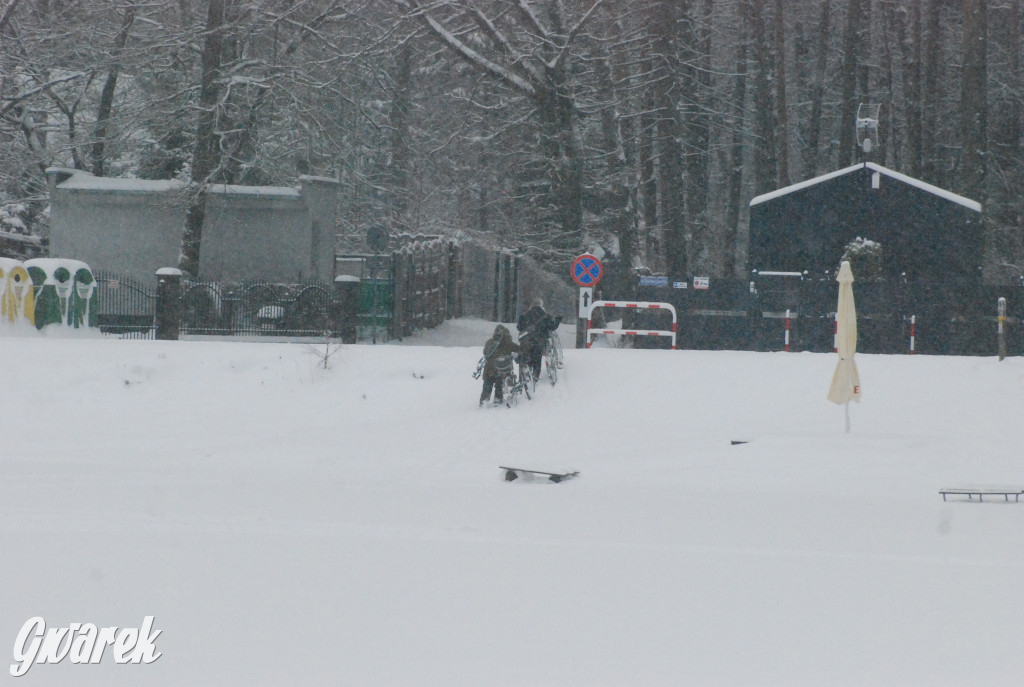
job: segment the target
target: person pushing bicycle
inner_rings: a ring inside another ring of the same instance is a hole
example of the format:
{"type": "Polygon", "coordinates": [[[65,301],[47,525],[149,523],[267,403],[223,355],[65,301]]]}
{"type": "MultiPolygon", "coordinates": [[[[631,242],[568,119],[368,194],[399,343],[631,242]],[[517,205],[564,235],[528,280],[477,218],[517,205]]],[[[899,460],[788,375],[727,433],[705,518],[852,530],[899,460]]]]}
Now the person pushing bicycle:
{"type": "Polygon", "coordinates": [[[563,317],[550,315],[544,308],[543,300],[538,297],[531,302],[531,307],[518,318],[517,327],[519,334],[519,340],[526,363],[531,370],[534,379],[539,379],[544,351],[550,334],[560,325],[563,317]]]}
{"type": "Polygon", "coordinates": [[[483,353],[484,353],[482,374],[483,378],[483,386],[479,403],[481,407],[491,400],[492,390],[494,395],[494,404],[499,405],[504,401],[502,385],[496,363],[498,358],[509,356],[513,353],[521,351],[521,346],[512,340],[511,332],[504,325],[498,324],[495,328],[493,335],[484,345],[483,353]]]}

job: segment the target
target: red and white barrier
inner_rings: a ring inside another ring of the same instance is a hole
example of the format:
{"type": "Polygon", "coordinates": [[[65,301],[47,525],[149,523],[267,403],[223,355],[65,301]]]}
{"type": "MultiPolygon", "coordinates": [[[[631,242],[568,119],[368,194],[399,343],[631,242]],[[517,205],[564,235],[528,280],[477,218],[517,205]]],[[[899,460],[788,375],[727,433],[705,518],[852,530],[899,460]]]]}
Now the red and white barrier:
{"type": "Polygon", "coordinates": [[[787,309],[785,315],[785,323],[784,346],[784,350],[789,353],[790,350],[790,340],[791,318],[791,313],[789,309],[787,309]]]}
{"type": "Polygon", "coordinates": [[[667,336],[671,338],[671,349],[676,350],[677,316],[675,308],[670,303],[649,302],[611,301],[597,300],[592,303],[590,311],[591,315],[587,318],[586,347],[590,349],[592,342],[592,337],[600,334],[611,335],[659,336],[667,336]],[[672,317],[671,330],[600,329],[595,331],[592,327],[592,314],[594,309],[599,307],[664,310],[670,312],[672,317]]]}
{"type": "Polygon", "coordinates": [[[912,315],[910,321],[910,331],[909,350],[909,354],[913,355],[915,352],[916,321],[916,315],[912,315]]]}

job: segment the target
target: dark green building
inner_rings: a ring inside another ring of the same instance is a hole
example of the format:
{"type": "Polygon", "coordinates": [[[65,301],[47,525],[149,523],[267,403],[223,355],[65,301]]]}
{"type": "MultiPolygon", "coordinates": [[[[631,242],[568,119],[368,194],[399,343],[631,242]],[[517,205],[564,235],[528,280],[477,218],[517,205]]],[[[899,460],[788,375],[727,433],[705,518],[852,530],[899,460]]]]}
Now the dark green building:
{"type": "Polygon", "coordinates": [[[865,162],[752,198],[750,205],[749,269],[762,271],[807,272],[813,276],[837,271],[845,246],[859,237],[882,244],[881,271],[886,280],[975,282],[980,281],[983,245],[980,203],[870,162],[865,162]]]}

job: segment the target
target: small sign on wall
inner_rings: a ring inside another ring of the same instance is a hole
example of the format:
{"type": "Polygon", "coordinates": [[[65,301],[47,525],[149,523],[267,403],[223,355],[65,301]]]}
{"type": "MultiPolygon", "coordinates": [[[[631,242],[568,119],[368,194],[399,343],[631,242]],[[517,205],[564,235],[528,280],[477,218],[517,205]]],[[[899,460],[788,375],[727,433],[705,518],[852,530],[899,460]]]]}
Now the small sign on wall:
{"type": "Polygon", "coordinates": [[[694,277],[693,279],[694,289],[705,289],[705,290],[710,288],[709,277],[694,277]]]}
{"type": "Polygon", "coordinates": [[[589,319],[593,300],[593,287],[580,287],[579,291],[580,293],[578,318],[582,319],[589,319]]]}

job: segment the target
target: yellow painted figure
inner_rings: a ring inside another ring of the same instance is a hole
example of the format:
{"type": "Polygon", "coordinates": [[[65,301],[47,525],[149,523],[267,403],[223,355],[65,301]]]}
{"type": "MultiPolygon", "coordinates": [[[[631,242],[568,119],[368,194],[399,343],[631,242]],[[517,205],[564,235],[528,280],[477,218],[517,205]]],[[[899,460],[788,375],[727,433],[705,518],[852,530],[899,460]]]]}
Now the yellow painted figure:
{"type": "Polygon", "coordinates": [[[6,258],[0,258],[0,319],[6,322],[14,323],[23,321],[34,325],[34,316],[35,306],[34,291],[27,269],[18,261],[6,258]]]}

